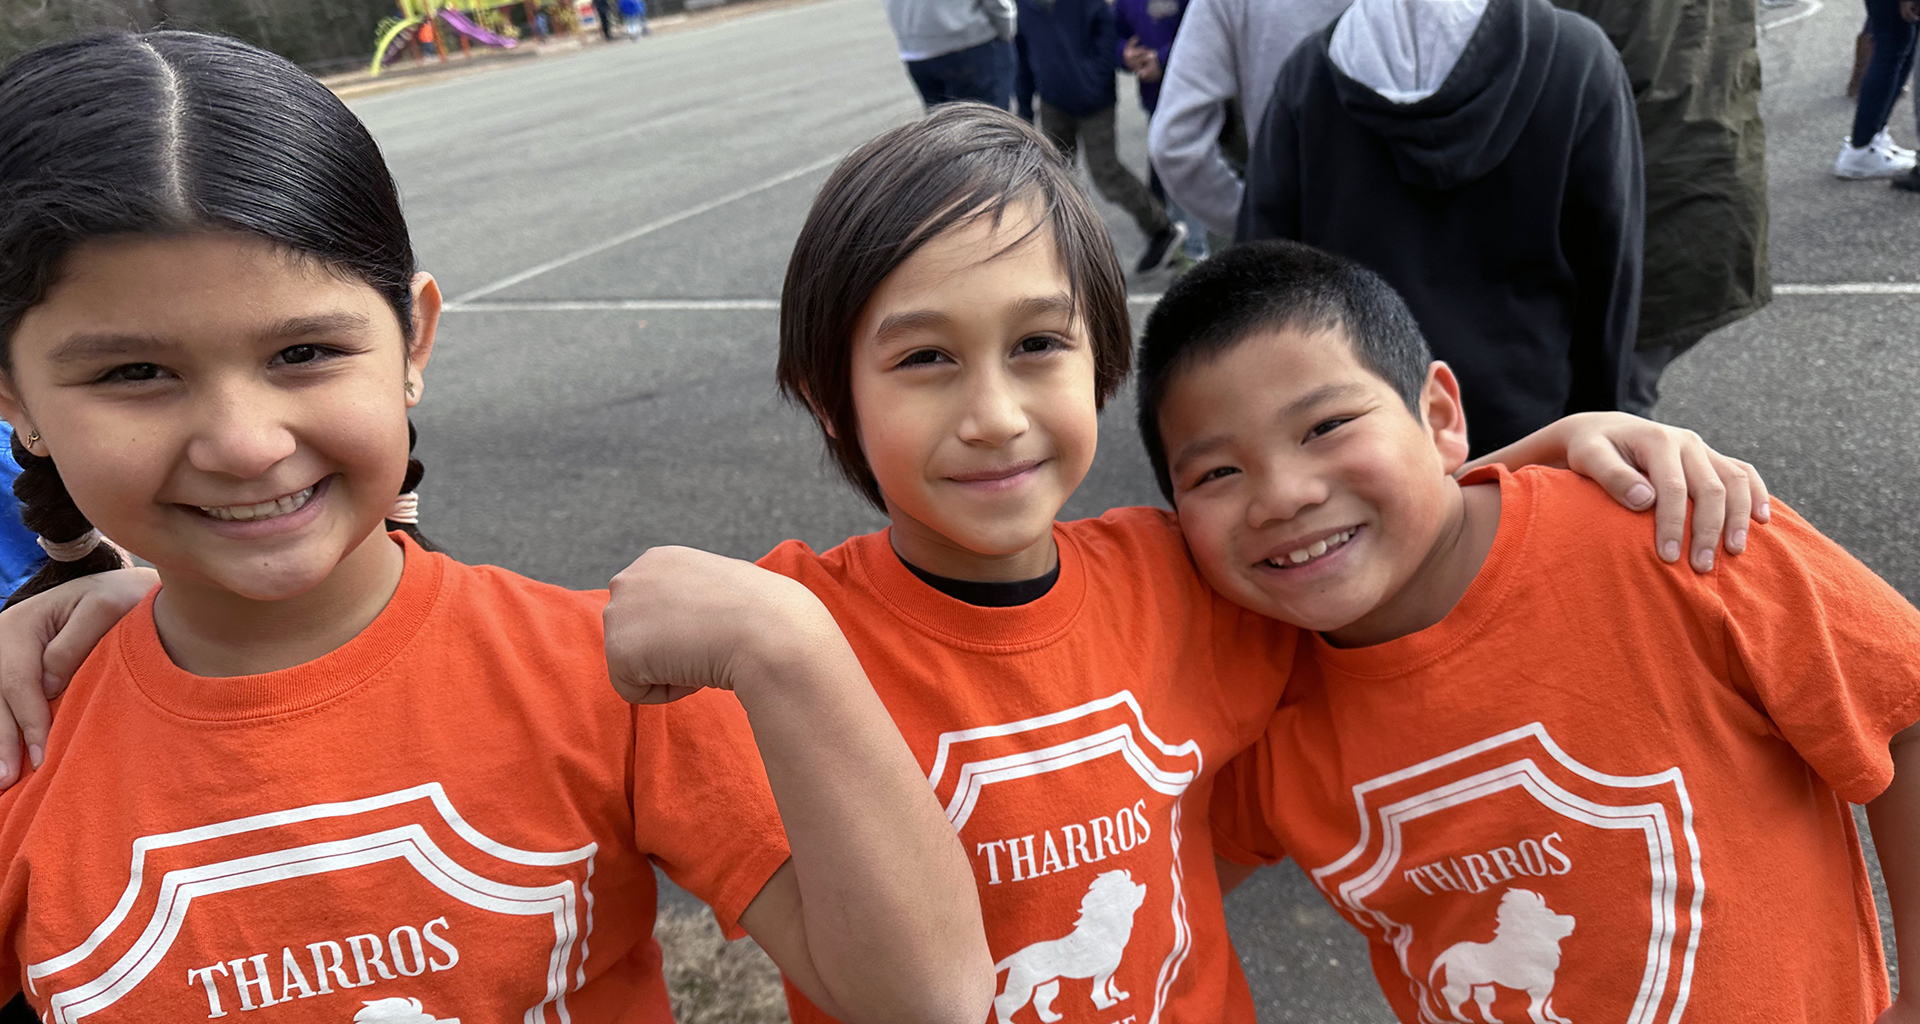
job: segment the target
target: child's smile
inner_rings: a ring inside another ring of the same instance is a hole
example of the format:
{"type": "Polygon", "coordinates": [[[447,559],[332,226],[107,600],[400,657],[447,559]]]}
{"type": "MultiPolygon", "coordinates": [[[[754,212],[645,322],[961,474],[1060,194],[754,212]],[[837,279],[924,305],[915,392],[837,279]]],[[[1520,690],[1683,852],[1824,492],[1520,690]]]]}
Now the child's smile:
{"type": "Polygon", "coordinates": [[[1291,573],[1294,579],[1300,579],[1338,564],[1344,551],[1365,529],[1364,524],[1356,524],[1339,530],[1321,530],[1305,537],[1284,541],[1274,545],[1268,554],[1256,563],[1256,568],[1291,573]]]}
{"type": "Polygon", "coordinates": [[[314,519],[323,507],[325,492],[334,477],[330,476],[298,491],[275,498],[249,504],[189,505],[207,518],[219,524],[227,536],[252,537],[298,529],[314,519]]]}

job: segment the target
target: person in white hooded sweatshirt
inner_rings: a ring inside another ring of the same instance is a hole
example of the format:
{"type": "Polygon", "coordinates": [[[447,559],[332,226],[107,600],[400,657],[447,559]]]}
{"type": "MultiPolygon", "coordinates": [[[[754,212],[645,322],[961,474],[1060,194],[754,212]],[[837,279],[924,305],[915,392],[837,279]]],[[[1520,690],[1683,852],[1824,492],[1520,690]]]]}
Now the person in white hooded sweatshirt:
{"type": "Polygon", "coordinates": [[[1149,158],[1171,200],[1215,233],[1231,238],[1243,191],[1244,147],[1257,128],[1280,66],[1302,41],[1321,33],[1352,0],[1191,0],[1165,66],[1158,104],[1149,125],[1149,158]]]}
{"type": "Polygon", "coordinates": [[[1616,50],[1595,23],[1540,0],[1358,0],[1328,29],[1301,44],[1281,68],[1251,148],[1236,239],[1291,238],[1352,258],[1380,274],[1405,297],[1438,357],[1460,378],[1473,451],[1491,451],[1567,413],[1622,407],[1638,315],[1644,222],[1641,142],[1629,80],[1616,50]]]}

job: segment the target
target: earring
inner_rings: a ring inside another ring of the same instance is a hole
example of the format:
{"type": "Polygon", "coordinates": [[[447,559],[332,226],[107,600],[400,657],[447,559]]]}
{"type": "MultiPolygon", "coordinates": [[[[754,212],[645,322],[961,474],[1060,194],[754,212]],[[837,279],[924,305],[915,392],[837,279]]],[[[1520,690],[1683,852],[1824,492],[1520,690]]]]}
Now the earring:
{"type": "Polygon", "coordinates": [[[416,388],[414,383],[410,378],[405,381],[404,385],[405,393],[408,398],[412,398],[415,396],[416,388]]]}
{"type": "Polygon", "coordinates": [[[30,430],[23,440],[23,447],[30,452],[42,439],[41,434],[36,430],[30,430]]]}

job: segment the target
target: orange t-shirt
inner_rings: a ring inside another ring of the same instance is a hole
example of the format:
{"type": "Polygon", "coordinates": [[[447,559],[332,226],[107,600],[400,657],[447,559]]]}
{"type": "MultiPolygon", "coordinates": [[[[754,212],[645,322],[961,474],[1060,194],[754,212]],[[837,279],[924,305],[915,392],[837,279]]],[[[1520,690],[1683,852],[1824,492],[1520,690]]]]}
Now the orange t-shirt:
{"type": "Polygon", "coordinates": [[[1486,563],[1457,607],[1436,626],[1377,646],[1336,650],[1317,637],[1303,645],[1290,687],[1264,738],[1221,776],[1212,810],[1218,850],[1246,864],[1292,854],[1330,903],[1369,938],[1375,973],[1401,1021],[1560,1020],[1662,1024],[1681,1021],[1871,1022],[1890,1001],[1873,901],[1849,802],[1871,801],[1891,780],[1890,736],[1920,719],[1920,614],[1873,573],[1776,501],[1771,525],[1751,531],[1749,548],[1704,576],[1652,556],[1648,520],[1618,507],[1595,485],[1559,470],[1478,473],[1467,482],[1498,480],[1502,501],[1498,534],[1486,563]]]}
{"type": "Polygon", "coordinates": [[[63,697],[41,770],[0,798],[0,852],[7,866],[0,892],[0,971],[19,980],[44,1021],[183,1021],[230,1017],[270,1022],[585,1021],[672,1022],[652,928],[657,893],[650,859],[710,904],[729,927],[789,852],[759,761],[738,756],[753,740],[732,695],[709,691],[664,707],[629,707],[606,680],[600,614],[607,596],[552,588],[492,567],[469,567],[405,541],[405,572],[388,606],[362,634],[319,660],[284,671],[234,678],[196,678],[173,666],[156,633],[150,597],[99,644],[63,697]]]}
{"type": "MultiPolygon", "coordinates": [[[[760,564],[803,581],[831,609],[954,823],[975,873],[997,971],[997,1020],[1014,1024],[1252,1023],[1254,1007],[1226,932],[1206,819],[1210,783],[1217,767],[1258,737],[1279,696],[1298,632],[1221,601],[1201,582],[1169,513],[1127,508],[1101,518],[1056,525],[1060,573],[1049,593],[1022,607],[977,607],[946,596],[911,573],[882,533],[859,537],[818,556],[798,541],[776,547],[760,564]]],[[[796,1024],[829,1020],[790,988],[789,998],[796,1024]]]]}

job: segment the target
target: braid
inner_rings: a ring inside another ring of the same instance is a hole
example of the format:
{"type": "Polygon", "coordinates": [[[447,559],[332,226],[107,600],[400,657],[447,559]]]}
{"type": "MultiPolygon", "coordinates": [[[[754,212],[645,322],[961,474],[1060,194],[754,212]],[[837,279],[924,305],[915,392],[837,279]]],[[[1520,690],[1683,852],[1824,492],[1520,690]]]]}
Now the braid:
{"type": "MultiPolygon", "coordinates": [[[[53,458],[31,454],[15,434],[11,443],[12,455],[21,470],[12,488],[19,503],[22,520],[27,529],[52,543],[70,543],[94,528],[70,498],[53,458]]],[[[101,543],[92,551],[77,561],[63,562],[49,559],[38,572],[5,602],[8,607],[26,598],[82,576],[126,567],[118,551],[111,544],[101,543]]]]}
{"type": "MultiPolygon", "coordinates": [[[[417,431],[409,417],[409,456],[406,473],[399,494],[406,494],[416,490],[424,475],[424,467],[420,460],[411,456],[417,440],[417,431]]],[[[396,522],[388,519],[385,524],[388,530],[398,530],[408,535],[424,550],[433,552],[442,550],[422,535],[417,524],[396,522]]]]}

